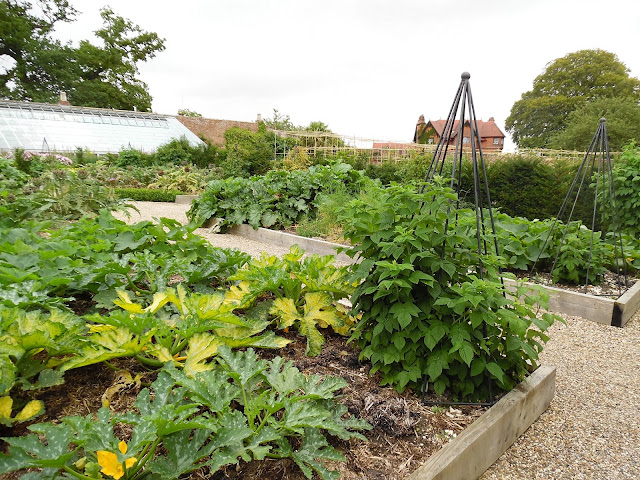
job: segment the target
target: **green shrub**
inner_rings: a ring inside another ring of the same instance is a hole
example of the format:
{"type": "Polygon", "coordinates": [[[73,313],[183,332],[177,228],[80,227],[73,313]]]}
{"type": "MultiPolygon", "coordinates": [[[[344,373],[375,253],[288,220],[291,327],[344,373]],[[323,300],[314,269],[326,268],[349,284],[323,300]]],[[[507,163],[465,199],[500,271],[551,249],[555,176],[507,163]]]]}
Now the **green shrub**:
{"type": "Polygon", "coordinates": [[[274,159],[274,145],[273,134],[267,131],[265,125],[261,124],[258,132],[254,132],[236,127],[228,129],[225,133],[226,158],[222,161],[220,165],[223,169],[226,177],[249,177],[253,175],[260,175],[264,174],[272,167],[274,159]]]}
{"type": "Polygon", "coordinates": [[[488,378],[503,390],[509,390],[538,366],[538,356],[547,337],[545,333],[557,317],[545,314],[540,318],[532,305],[543,298],[526,297],[526,288],[519,288],[517,297],[525,294],[524,301],[507,299],[499,277],[500,259],[494,255],[478,255],[474,223],[472,228],[457,221],[462,215],[475,216],[472,211],[453,208],[457,196],[447,188],[429,185],[422,195],[414,188],[396,185],[386,189],[377,204],[371,204],[355,200],[340,210],[341,218],[346,224],[346,236],[354,246],[347,252],[351,256],[359,255],[362,261],[353,267],[353,280],[359,285],[351,298],[355,309],[363,313],[352,337],[361,347],[361,357],[372,361],[371,373],[380,372],[382,383],[394,385],[399,392],[408,387],[418,390],[426,379],[437,395],[447,390],[456,398],[488,398],[488,378]]]}
{"type": "Polygon", "coordinates": [[[636,237],[640,236],[640,148],[633,142],[623,148],[623,153],[613,168],[613,175],[615,194],[617,216],[623,230],[629,234],[636,237]]]}
{"type": "Polygon", "coordinates": [[[550,164],[545,162],[539,157],[533,156],[510,155],[503,156],[489,165],[487,171],[492,202],[503,212],[512,216],[522,216],[530,219],[541,218],[550,218],[558,213],[563,197],[554,167],[550,164]]]}
{"type": "Polygon", "coordinates": [[[150,154],[146,154],[138,150],[129,148],[131,149],[124,149],[119,152],[115,165],[122,167],[132,166],[133,167],[149,166],[153,164],[154,156],[150,154]]]}

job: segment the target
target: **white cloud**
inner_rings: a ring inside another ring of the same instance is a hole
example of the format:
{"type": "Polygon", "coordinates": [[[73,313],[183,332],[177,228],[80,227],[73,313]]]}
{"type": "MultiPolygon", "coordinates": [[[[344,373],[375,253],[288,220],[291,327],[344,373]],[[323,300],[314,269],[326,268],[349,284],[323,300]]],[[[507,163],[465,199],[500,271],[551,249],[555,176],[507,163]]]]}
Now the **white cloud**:
{"type": "MultiPolygon", "coordinates": [[[[173,114],[183,106],[213,118],[253,120],[257,114],[271,115],[273,107],[290,116],[295,124],[307,124],[313,120],[325,121],[336,132],[383,139],[411,140],[417,117],[444,118],[448,112],[463,71],[471,71],[471,84],[478,118],[494,117],[502,129],[511,108],[550,61],[580,49],[601,48],[617,54],[635,76],[640,76],[640,59],[636,48],[640,22],[640,3],[635,0],[610,0],[604,5],[596,0],[498,0],[478,1],[364,0],[214,0],[153,1],[109,0],[113,11],[166,38],[166,50],[141,67],[141,76],[151,89],[154,111],[173,114]]],[[[100,24],[99,9],[103,4],[94,0],[75,1],[71,3],[83,12],[75,24],[62,26],[58,34],[64,38],[86,39],[100,24]]]]}

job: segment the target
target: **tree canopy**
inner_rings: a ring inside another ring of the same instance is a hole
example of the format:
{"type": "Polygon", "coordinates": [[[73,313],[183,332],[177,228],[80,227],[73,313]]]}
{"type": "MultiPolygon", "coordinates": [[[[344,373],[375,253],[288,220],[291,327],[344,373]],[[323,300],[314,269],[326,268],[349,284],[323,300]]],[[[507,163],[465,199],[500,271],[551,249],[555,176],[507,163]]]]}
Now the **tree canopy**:
{"type": "Polygon", "coordinates": [[[81,41],[77,47],[51,37],[57,23],[74,21],[77,11],[65,0],[44,0],[37,2],[37,8],[26,0],[3,0],[0,4],[0,60],[0,96],[11,99],[41,102],[56,102],[60,91],[65,91],[72,104],[94,107],[147,111],[151,109],[151,98],[146,83],[136,77],[139,73],[138,64],[151,58],[164,49],[164,41],[155,33],[145,31],[130,21],[116,14],[108,7],[101,9],[103,27],[94,32],[100,44],[96,45],[87,40],[81,41]]]}
{"type": "Polygon", "coordinates": [[[604,98],[625,98],[640,101],[640,80],[629,75],[629,70],[618,58],[615,54],[598,49],[571,53],[548,64],[544,72],[533,80],[533,89],[522,94],[521,99],[515,102],[506,121],[506,127],[516,144],[521,147],[540,148],[550,147],[552,142],[566,128],[569,116],[574,111],[597,99],[604,98]]]}
{"type": "Polygon", "coordinates": [[[621,151],[623,147],[633,140],[640,143],[640,106],[636,100],[629,98],[614,98],[602,97],[587,103],[570,113],[567,119],[565,128],[550,139],[551,148],[570,149],[584,151],[588,148],[602,117],[606,118],[607,133],[610,150],[615,151],[621,151]]]}

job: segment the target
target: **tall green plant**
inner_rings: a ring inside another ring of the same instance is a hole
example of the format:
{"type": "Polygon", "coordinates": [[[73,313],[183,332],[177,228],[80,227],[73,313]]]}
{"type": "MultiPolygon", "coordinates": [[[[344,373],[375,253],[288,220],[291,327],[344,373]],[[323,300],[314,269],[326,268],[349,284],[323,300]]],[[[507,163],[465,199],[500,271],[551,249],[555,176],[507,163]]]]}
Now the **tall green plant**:
{"type": "Polygon", "coordinates": [[[613,176],[616,200],[616,213],[622,229],[629,234],[638,237],[640,234],[640,148],[633,142],[624,147],[623,153],[619,159],[615,164],[613,171],[613,176]]]}
{"type": "MultiPolygon", "coordinates": [[[[498,268],[502,260],[494,255],[478,255],[475,226],[467,226],[455,220],[461,216],[474,214],[454,207],[457,196],[446,187],[428,185],[424,193],[418,193],[412,188],[393,186],[387,189],[376,206],[355,200],[342,209],[341,216],[348,226],[345,234],[355,246],[348,253],[363,259],[354,268],[354,279],[361,281],[352,297],[354,308],[364,312],[352,338],[362,348],[361,357],[371,360],[373,372],[380,372],[384,384],[393,384],[399,392],[408,387],[417,389],[426,378],[435,392],[441,394],[447,389],[456,397],[487,398],[487,377],[502,390],[509,390],[538,365],[538,355],[548,337],[544,333],[554,321],[554,317],[546,313],[540,317],[532,306],[535,301],[545,303],[540,297],[525,297],[525,303],[507,298],[500,281],[498,268]],[[477,267],[482,263],[482,274],[477,267]]],[[[519,288],[518,295],[525,294],[525,289],[519,288]]]]}

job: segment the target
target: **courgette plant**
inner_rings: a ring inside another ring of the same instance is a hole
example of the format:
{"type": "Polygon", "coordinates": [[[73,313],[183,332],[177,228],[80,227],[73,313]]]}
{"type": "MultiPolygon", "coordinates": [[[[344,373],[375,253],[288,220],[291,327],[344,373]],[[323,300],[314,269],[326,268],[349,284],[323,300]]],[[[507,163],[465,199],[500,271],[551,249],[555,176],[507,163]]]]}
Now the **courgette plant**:
{"type": "Polygon", "coordinates": [[[15,308],[4,308],[0,307],[0,423],[8,424],[30,420],[44,412],[44,403],[40,400],[25,401],[16,395],[18,390],[28,392],[64,383],[63,366],[70,356],[77,354],[82,348],[81,339],[87,329],[81,318],[67,312],[53,310],[48,314],[37,311],[28,312],[15,308]],[[14,416],[11,411],[18,410],[14,416]]]}
{"type": "Polygon", "coordinates": [[[170,288],[154,295],[152,303],[147,306],[133,301],[128,291],[118,290],[119,299],[114,302],[123,309],[107,316],[91,315],[86,317],[92,324],[90,333],[81,351],[64,365],[63,370],[85,366],[122,357],[134,357],[142,364],[152,368],[159,368],[169,361],[191,372],[208,370],[212,367],[206,362],[217,353],[218,347],[225,344],[234,347],[282,348],[289,341],[265,330],[272,322],[268,318],[269,303],[249,308],[241,318],[234,312],[239,306],[231,291],[209,294],[189,293],[179,284],[176,289],[170,288]]]}
{"type": "Polygon", "coordinates": [[[254,260],[228,279],[240,283],[231,290],[237,293],[242,305],[253,305],[258,298],[265,295],[274,296],[273,305],[269,311],[277,320],[277,325],[279,329],[296,328],[300,334],[306,337],[307,343],[306,353],[310,356],[318,355],[325,340],[317,327],[326,328],[330,326],[338,333],[345,334],[345,316],[339,309],[337,302],[351,294],[354,288],[348,279],[348,271],[346,267],[335,267],[333,256],[322,256],[314,255],[303,258],[304,252],[295,244],[289,252],[280,258],[263,253],[260,259],[254,260]]]}
{"type": "Polygon", "coordinates": [[[363,420],[349,417],[345,406],[336,403],[335,395],[346,383],[342,378],[311,376],[307,377],[279,356],[270,361],[260,360],[252,349],[242,352],[234,352],[222,345],[211,369],[190,374],[169,363],[159,373],[152,386],[140,392],[132,410],[126,413],[115,413],[104,407],[94,415],[65,417],[59,424],[46,423],[29,426],[32,433],[24,437],[3,438],[9,445],[9,454],[0,454],[0,474],[22,469],[42,469],[22,475],[23,479],[44,479],[75,478],[81,479],[172,480],[197,469],[204,469],[212,474],[227,465],[267,458],[292,458],[308,479],[316,472],[322,479],[333,480],[340,476],[323,465],[321,460],[344,460],[344,456],[327,443],[326,434],[346,440],[353,438],[365,440],[360,431],[372,428],[363,420]],[[132,433],[116,435],[116,431],[132,433]]]}

